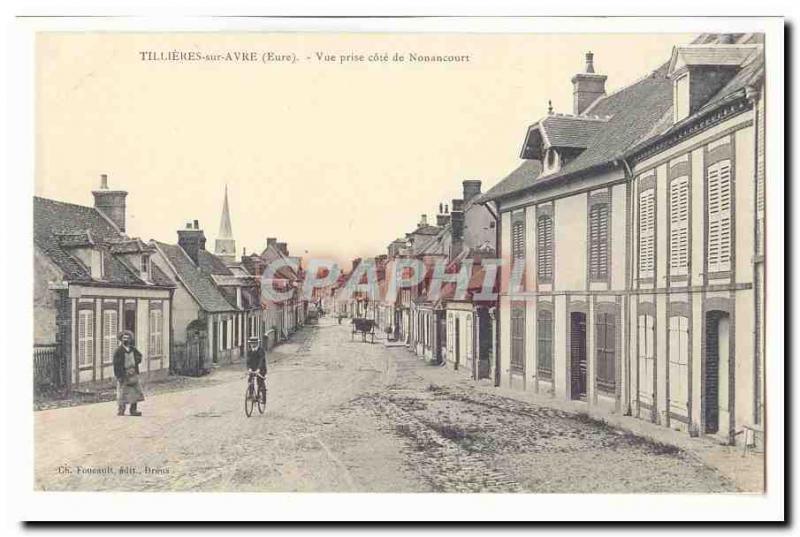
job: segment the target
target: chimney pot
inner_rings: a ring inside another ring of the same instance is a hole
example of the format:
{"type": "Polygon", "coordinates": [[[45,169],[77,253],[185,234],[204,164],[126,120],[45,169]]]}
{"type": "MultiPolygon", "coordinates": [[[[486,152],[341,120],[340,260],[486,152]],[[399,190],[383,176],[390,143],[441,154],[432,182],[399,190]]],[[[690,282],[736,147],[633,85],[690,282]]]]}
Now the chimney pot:
{"type": "Polygon", "coordinates": [[[199,230],[199,222],[196,218],[193,222],[194,228],[195,230],[199,230]]]}
{"type": "Polygon", "coordinates": [[[100,188],[104,190],[108,190],[108,179],[107,174],[101,174],[100,179],[101,177],[101,183],[100,188]]]}
{"type": "Polygon", "coordinates": [[[589,51],[586,55],[586,63],[585,72],[577,74],[572,78],[573,90],[573,115],[580,115],[593,103],[599,98],[605,95],[605,83],[607,76],[595,73],[593,62],[593,54],[589,51]]]}
{"type": "Polygon", "coordinates": [[[593,58],[593,54],[590,50],[589,52],[587,52],[585,57],[586,63],[585,72],[588,73],[594,73],[593,58]]]}

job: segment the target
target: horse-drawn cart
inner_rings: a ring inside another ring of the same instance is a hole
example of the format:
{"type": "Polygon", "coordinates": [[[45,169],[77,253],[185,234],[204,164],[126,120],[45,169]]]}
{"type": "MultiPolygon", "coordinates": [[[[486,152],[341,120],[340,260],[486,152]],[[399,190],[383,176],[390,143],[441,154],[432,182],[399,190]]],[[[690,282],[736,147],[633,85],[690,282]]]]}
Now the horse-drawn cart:
{"type": "Polygon", "coordinates": [[[360,334],[362,338],[362,342],[366,342],[367,335],[369,335],[371,339],[371,343],[374,343],[375,327],[376,322],[372,319],[360,318],[354,318],[352,321],[352,325],[351,340],[354,339],[356,334],[360,334]]]}

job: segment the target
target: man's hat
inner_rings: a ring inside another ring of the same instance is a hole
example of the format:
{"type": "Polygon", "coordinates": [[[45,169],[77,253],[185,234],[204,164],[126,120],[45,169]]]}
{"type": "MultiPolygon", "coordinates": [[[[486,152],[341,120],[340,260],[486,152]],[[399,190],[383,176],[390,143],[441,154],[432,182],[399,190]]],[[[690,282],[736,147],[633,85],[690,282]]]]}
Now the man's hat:
{"type": "Polygon", "coordinates": [[[252,336],[248,338],[248,341],[253,342],[259,342],[260,340],[261,339],[257,336],[252,336]]]}

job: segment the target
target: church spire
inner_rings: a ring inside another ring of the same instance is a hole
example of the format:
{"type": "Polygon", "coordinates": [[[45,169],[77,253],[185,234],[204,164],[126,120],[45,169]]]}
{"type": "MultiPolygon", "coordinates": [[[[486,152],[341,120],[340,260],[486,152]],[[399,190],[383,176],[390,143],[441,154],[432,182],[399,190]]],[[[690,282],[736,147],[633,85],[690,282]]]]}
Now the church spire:
{"type": "Polygon", "coordinates": [[[236,254],[236,250],[235,241],[233,237],[229,207],[227,183],[225,186],[223,206],[222,211],[218,236],[215,242],[215,254],[227,262],[235,262],[236,254]]]}
{"type": "Polygon", "coordinates": [[[230,218],[228,198],[228,193],[227,184],[225,184],[224,199],[222,211],[218,236],[222,239],[228,239],[233,238],[232,229],[230,218]]]}

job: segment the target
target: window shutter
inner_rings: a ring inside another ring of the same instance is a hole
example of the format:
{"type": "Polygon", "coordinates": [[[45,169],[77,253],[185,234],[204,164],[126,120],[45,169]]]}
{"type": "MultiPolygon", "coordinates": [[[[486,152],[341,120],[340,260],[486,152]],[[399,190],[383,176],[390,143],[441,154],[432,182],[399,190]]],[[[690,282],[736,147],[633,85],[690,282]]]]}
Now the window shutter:
{"type": "Polygon", "coordinates": [[[708,221],[708,239],[707,252],[708,272],[716,272],[730,270],[731,246],[731,173],[729,160],[723,160],[709,167],[707,171],[708,221]]]}
{"type": "Polygon", "coordinates": [[[689,257],[689,186],[688,177],[680,177],[672,181],[670,188],[670,266],[673,274],[687,274],[689,257]]]}
{"type": "Polygon", "coordinates": [[[604,391],[613,393],[616,387],[615,354],[615,315],[608,313],[600,313],[596,315],[596,337],[597,375],[596,373],[598,387],[604,391]]]}
{"type": "Polygon", "coordinates": [[[515,259],[524,259],[525,255],[525,244],[524,221],[516,221],[512,226],[512,257],[515,259]]]}
{"type": "Polygon", "coordinates": [[[105,310],[103,313],[103,332],[102,336],[103,346],[103,360],[107,363],[113,361],[113,355],[115,348],[116,335],[118,323],[118,315],[116,310],[105,310]]]}
{"type": "Polygon", "coordinates": [[[537,227],[537,270],[539,280],[544,281],[552,280],[553,274],[553,225],[551,216],[542,216],[538,218],[537,227]]]}
{"type": "Polygon", "coordinates": [[[590,247],[589,266],[591,279],[605,279],[608,275],[608,205],[604,203],[602,204],[595,204],[590,211],[589,233],[590,247]]]}
{"type": "Polygon", "coordinates": [[[640,277],[647,278],[654,276],[655,256],[655,215],[654,192],[653,188],[640,193],[639,216],[640,227],[639,232],[639,265],[640,277]]]}
{"type": "Polygon", "coordinates": [[[79,344],[78,348],[79,358],[78,362],[82,365],[88,365],[92,364],[93,336],[93,315],[91,310],[81,310],[79,314],[79,319],[78,326],[79,330],[78,339],[79,344]]]}
{"type": "Polygon", "coordinates": [[[552,312],[545,310],[538,311],[537,332],[537,374],[543,378],[552,378],[552,312]]]}
{"type": "Polygon", "coordinates": [[[524,343],[525,321],[525,308],[524,304],[512,304],[511,328],[512,336],[511,369],[519,372],[524,371],[524,343]]]}
{"type": "Polygon", "coordinates": [[[86,358],[87,354],[86,349],[86,312],[82,310],[79,314],[78,331],[78,363],[83,366],[86,362],[86,358]]]}

